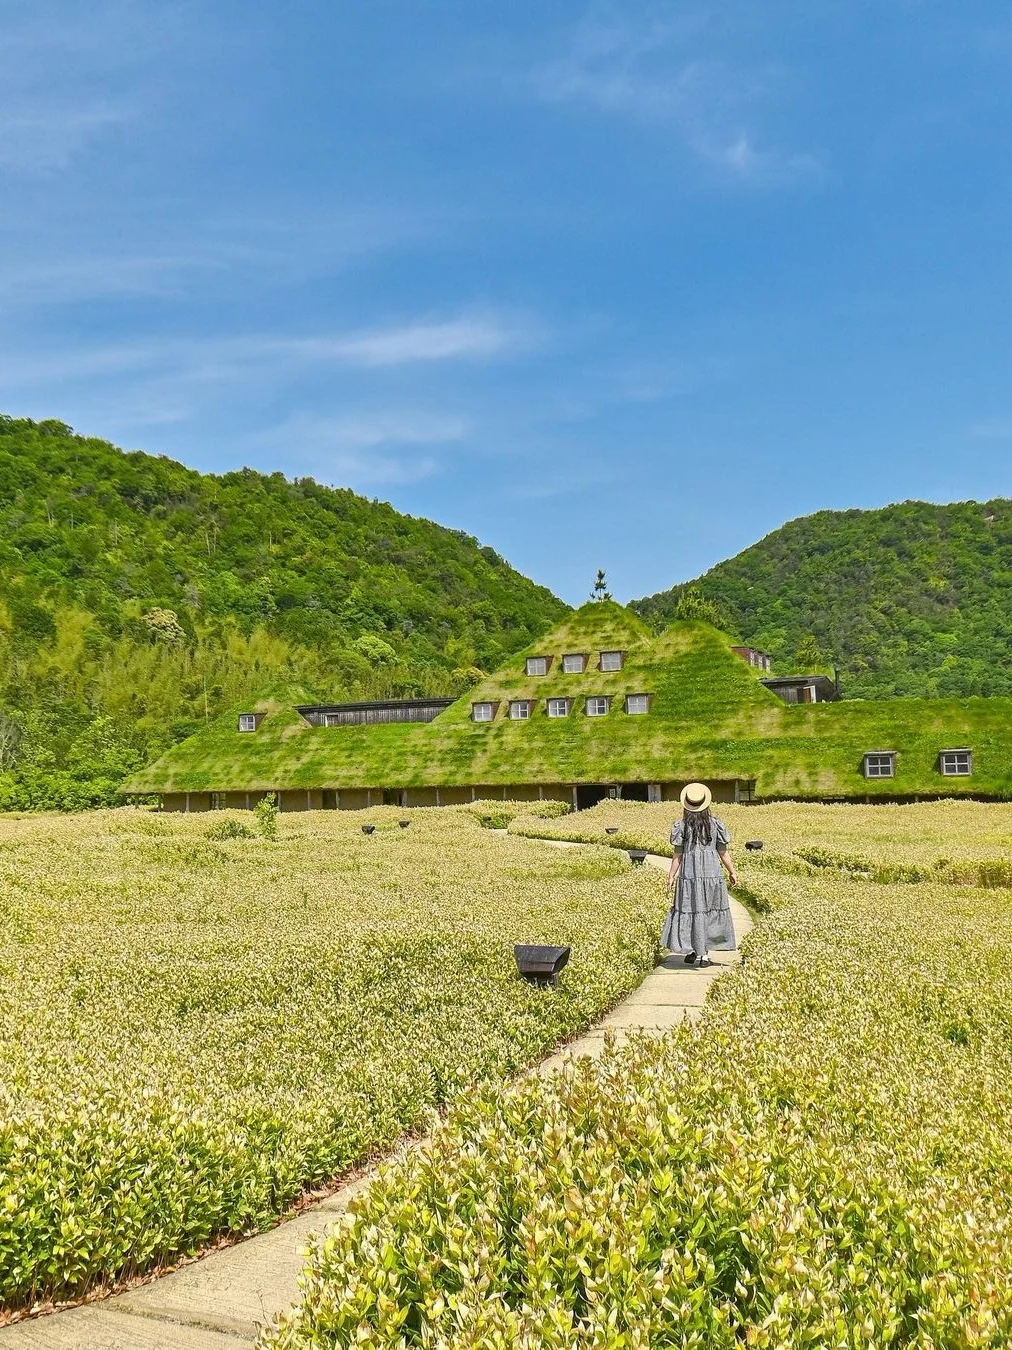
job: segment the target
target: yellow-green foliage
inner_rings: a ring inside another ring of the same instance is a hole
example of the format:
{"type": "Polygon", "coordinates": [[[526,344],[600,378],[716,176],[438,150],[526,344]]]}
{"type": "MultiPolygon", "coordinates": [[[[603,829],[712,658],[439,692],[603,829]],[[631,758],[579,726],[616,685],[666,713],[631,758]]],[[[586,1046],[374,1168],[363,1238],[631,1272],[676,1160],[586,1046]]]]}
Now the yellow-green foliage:
{"type": "MultiPolygon", "coordinates": [[[[773,803],[762,807],[715,803],[713,810],[730,828],[735,847],[742,850],[745,840],[762,840],[764,850],[750,860],[755,867],[780,871],[808,873],[814,868],[826,868],[877,880],[937,880],[984,886],[1012,886],[1012,806],[945,799],[890,807],[844,804],[773,803]]],[[[519,812],[510,823],[511,832],[528,836],[607,844],[620,848],[642,847],[670,856],[669,834],[672,823],[681,813],[677,803],[650,804],[605,800],[592,809],[552,821],[519,812]]]]}
{"type": "MultiPolygon", "coordinates": [[[[747,940],[745,962],[716,985],[700,1023],[540,1079],[485,1090],[457,1106],[429,1144],[388,1167],[310,1257],[300,1309],[262,1338],[272,1350],[308,1350],[309,1346],[632,1347],[1006,1347],[1012,1335],[1012,892],[929,883],[879,884],[817,869],[815,876],[779,875],[739,854],[746,881],[769,912],[747,940]]],[[[816,838],[846,848],[873,844],[889,857],[905,840],[906,858],[928,867],[943,851],[990,850],[1012,830],[1012,808],[936,812],[933,833],[904,831],[907,807],[868,811],[852,836],[837,808],[816,838]]],[[[811,810],[784,807],[776,817],[747,812],[782,849],[811,830],[811,810]]]]}
{"type": "Polygon", "coordinates": [[[641,979],[652,964],[662,903],[661,879],[608,852],[562,851],[481,829],[477,808],[413,813],[405,831],[393,810],[281,817],[275,842],[220,828],[231,816],[159,816],[136,810],[0,821],[0,1307],[81,1293],[94,1284],[198,1249],[217,1234],[263,1228],[301,1194],[427,1122],[434,1108],[483,1080],[508,1075],[574,1034],[641,979]],[[558,992],[532,989],[516,975],[511,946],[520,941],[571,942],[574,954],[558,992]]]}

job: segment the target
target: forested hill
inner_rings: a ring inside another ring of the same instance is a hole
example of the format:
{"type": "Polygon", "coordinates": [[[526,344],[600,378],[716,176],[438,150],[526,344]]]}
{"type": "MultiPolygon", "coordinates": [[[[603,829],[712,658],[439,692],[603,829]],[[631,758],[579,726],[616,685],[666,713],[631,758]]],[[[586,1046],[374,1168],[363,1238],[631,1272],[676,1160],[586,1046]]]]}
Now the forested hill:
{"type": "Polygon", "coordinates": [[[1012,500],[944,505],[908,502],[875,510],[824,511],[792,521],[694,581],[633,603],[631,607],[648,620],[659,623],[673,616],[680,602],[698,603],[698,593],[718,608],[724,625],[741,639],[772,653],[779,673],[794,673],[795,668],[840,664],[845,696],[873,698],[901,695],[1012,694],[1012,500]]]}
{"type": "Polygon", "coordinates": [[[557,622],[569,608],[472,538],[343,490],[246,469],[220,476],[202,475],[164,457],[122,452],[106,442],[77,436],[64,424],[0,418],[0,807],[81,804],[107,799],[126,770],[237,700],[281,682],[330,698],[455,692],[557,622]]]}

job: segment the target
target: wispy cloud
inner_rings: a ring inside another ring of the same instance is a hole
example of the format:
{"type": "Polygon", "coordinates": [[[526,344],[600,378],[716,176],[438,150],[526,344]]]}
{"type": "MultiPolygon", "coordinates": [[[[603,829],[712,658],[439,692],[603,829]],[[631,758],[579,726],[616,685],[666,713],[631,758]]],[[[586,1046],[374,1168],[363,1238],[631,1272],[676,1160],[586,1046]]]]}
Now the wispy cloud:
{"type": "Polygon", "coordinates": [[[995,442],[1012,442],[1012,418],[1008,419],[1001,419],[974,424],[970,429],[969,434],[970,439],[995,442]]]}
{"type": "Polygon", "coordinates": [[[591,16],[580,25],[566,53],[532,72],[531,84],[538,97],[550,102],[579,104],[596,110],[671,129],[699,160],[737,180],[767,183],[822,173],[818,157],[765,144],[753,124],[757,106],[768,93],[771,74],[731,68],[726,63],[689,54],[689,47],[706,37],[706,15],[636,19],[623,12],[609,17],[591,16]]]}
{"type": "Polygon", "coordinates": [[[259,368],[322,366],[359,367],[396,367],[421,363],[505,359],[525,351],[543,339],[544,327],[532,321],[490,316],[483,318],[460,318],[441,321],[414,321],[392,327],[306,336],[249,335],[223,338],[127,343],[20,354],[0,354],[0,371],[7,385],[125,375],[135,372],[189,375],[203,380],[224,379],[259,368]]]}
{"type": "Polygon", "coordinates": [[[442,462],[432,453],[419,453],[419,447],[447,446],[465,439],[471,427],[466,417],[409,411],[381,411],[329,417],[299,415],[256,437],[259,445],[297,456],[302,463],[309,459],[316,467],[317,476],[356,487],[402,484],[418,481],[439,472],[442,462]]]}

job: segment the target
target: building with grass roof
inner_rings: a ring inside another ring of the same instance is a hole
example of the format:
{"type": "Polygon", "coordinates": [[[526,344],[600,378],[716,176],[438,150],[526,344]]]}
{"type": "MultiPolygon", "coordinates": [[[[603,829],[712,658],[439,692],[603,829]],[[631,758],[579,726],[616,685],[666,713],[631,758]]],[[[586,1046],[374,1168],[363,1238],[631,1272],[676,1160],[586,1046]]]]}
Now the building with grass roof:
{"type": "Polygon", "coordinates": [[[404,807],[455,804],[477,799],[563,800],[580,809],[608,797],[674,802],[686,781],[707,781],[718,802],[780,799],[891,800],[938,796],[1012,797],[1012,699],[835,701],[835,689],[825,677],[791,676],[798,701],[785,702],[784,680],[735,649],[731,639],[703,622],[676,622],[658,636],[629,611],[612,602],[590,602],[461,698],[320,704],[290,689],[221,717],[130,778],[124,789],[131,795],[157,795],[166,811],[248,807],[273,792],[282,810],[349,809],[384,803],[404,807]]]}

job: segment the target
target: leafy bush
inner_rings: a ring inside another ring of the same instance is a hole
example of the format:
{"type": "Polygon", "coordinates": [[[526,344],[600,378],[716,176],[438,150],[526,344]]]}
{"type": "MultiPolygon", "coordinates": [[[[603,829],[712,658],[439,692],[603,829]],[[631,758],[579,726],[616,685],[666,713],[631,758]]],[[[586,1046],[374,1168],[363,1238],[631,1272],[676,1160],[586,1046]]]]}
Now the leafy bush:
{"type": "Polygon", "coordinates": [[[936,884],[880,885],[870,906],[868,883],[839,874],[790,879],[756,869],[748,881],[771,912],[749,938],[746,961],[715,987],[700,1023],[570,1067],[557,1076],[486,1089],[458,1102],[430,1142],[387,1167],[310,1254],[299,1308],[263,1334],[264,1348],[431,1346],[480,1347],[834,1346],[1002,1347],[1012,1343],[1012,1163],[1007,1126],[1012,1110],[1012,909],[986,892],[936,884]]]}
{"type": "Polygon", "coordinates": [[[206,830],[205,836],[208,840],[217,841],[225,841],[240,838],[254,838],[254,832],[242,821],[236,817],[230,816],[214,823],[206,830]]]}
{"type": "Polygon", "coordinates": [[[253,809],[253,815],[257,828],[264,839],[272,842],[277,838],[278,824],[278,806],[276,794],[268,793],[257,802],[253,809]]]}
{"type": "Polygon", "coordinates": [[[357,812],[291,814],[272,848],[224,849],[209,842],[207,816],[127,811],[0,820],[0,985],[4,992],[0,1047],[0,1312],[45,1298],[80,1295],[96,1285],[198,1250],[223,1232],[248,1233],[266,1227],[308,1187],[317,1186],[427,1123],[440,1105],[538,1060],[613,1004],[651,969],[663,906],[660,877],[629,870],[611,855],[585,856],[508,838],[489,840],[467,810],[417,811],[409,831],[398,830],[394,809],[369,813],[383,827],[367,839],[357,812]],[[574,953],[559,989],[548,996],[519,979],[513,958],[514,942],[570,942],[574,953]]]}

